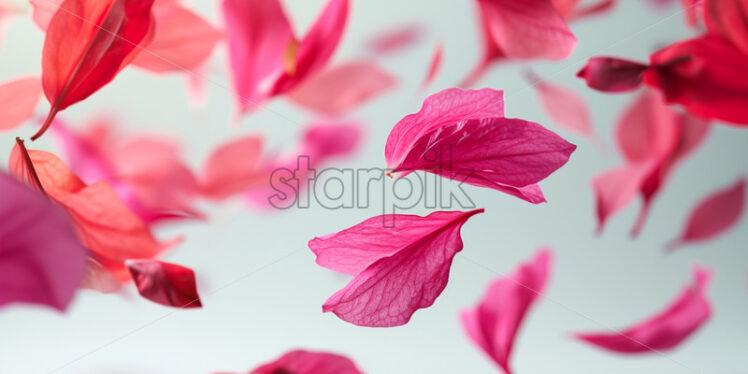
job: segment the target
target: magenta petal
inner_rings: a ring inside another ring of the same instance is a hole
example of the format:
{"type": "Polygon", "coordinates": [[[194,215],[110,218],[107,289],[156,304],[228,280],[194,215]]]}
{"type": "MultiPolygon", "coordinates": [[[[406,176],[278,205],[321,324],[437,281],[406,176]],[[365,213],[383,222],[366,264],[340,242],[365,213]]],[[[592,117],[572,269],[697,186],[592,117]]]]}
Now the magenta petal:
{"type": "Polygon", "coordinates": [[[642,77],[644,73],[649,67],[648,65],[621,59],[608,57],[594,57],[589,60],[587,64],[577,73],[577,77],[584,79],[589,87],[604,92],[624,92],[636,89],[642,82],[642,77]]]}
{"type": "Polygon", "coordinates": [[[472,341],[479,347],[508,374],[512,373],[509,363],[516,335],[526,315],[543,291],[546,285],[551,261],[551,253],[547,250],[541,250],[532,261],[521,265],[511,276],[498,278],[490,284],[478,305],[474,308],[463,311],[460,315],[464,329],[472,341]]]}
{"type": "Polygon", "coordinates": [[[202,306],[196,287],[194,270],[178,265],[155,260],[127,260],[126,264],[141,296],[156,303],[167,306],[181,308],[201,308],[202,306]]]}
{"type": "Polygon", "coordinates": [[[468,212],[436,212],[424,217],[404,215],[381,216],[372,218],[347,230],[310,241],[309,246],[318,256],[318,262],[323,266],[350,274],[358,273],[348,285],[330,297],[323,305],[323,312],[333,312],[340,318],[355,325],[374,327],[391,327],[406,324],[416,310],[431,306],[446,286],[453,257],[463,246],[460,234],[461,227],[470,217],[484,211],[479,209],[468,212]],[[394,222],[394,227],[384,226],[385,221],[394,222]]]}
{"type": "Polygon", "coordinates": [[[397,79],[374,63],[362,61],[342,64],[310,77],[288,94],[289,98],[296,103],[306,108],[314,110],[326,115],[339,115],[351,110],[393,88],[396,84],[397,79]]]}
{"type": "Polygon", "coordinates": [[[677,246],[689,243],[702,242],[718,236],[737,224],[742,216],[745,209],[746,191],[746,179],[742,178],[735,183],[726,188],[718,190],[706,197],[694,207],[680,236],[670,244],[670,248],[674,250],[677,246]]]}
{"type": "Polygon", "coordinates": [[[250,374],[354,374],[363,374],[349,358],[337,354],[320,352],[313,352],[301,350],[295,350],[289,352],[272,362],[261,366],[251,371],[250,374]]]}
{"type": "Polygon", "coordinates": [[[455,125],[462,122],[474,119],[504,117],[503,91],[490,89],[472,90],[466,90],[451,88],[432,95],[425,99],[421,110],[417,113],[406,116],[396,124],[389,134],[385,148],[385,156],[388,167],[395,168],[400,164],[422,136],[444,126],[455,125]]]}
{"type": "Polygon", "coordinates": [[[84,275],[86,250],[77,238],[70,217],[43,195],[0,171],[0,237],[3,241],[0,245],[0,307],[12,303],[32,303],[44,305],[63,311],[67,308],[84,275]]]}
{"type": "Polygon", "coordinates": [[[595,333],[575,334],[576,338],[609,351],[626,354],[638,354],[673,349],[698,330],[712,315],[710,303],[706,297],[706,289],[712,275],[710,271],[697,267],[694,271],[692,284],[686,287],[674,301],[665,309],[654,316],[631,327],[615,333],[595,333]]]}

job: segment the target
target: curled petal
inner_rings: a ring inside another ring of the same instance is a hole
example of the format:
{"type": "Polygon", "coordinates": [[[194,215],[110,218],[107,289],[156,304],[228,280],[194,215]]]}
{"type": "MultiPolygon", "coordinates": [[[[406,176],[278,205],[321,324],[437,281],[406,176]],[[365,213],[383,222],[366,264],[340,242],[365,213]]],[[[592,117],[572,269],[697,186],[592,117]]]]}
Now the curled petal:
{"type": "Polygon", "coordinates": [[[201,308],[202,305],[196,288],[194,270],[178,265],[155,260],[127,260],[126,264],[141,296],[156,303],[167,306],[179,308],[201,308]]]}

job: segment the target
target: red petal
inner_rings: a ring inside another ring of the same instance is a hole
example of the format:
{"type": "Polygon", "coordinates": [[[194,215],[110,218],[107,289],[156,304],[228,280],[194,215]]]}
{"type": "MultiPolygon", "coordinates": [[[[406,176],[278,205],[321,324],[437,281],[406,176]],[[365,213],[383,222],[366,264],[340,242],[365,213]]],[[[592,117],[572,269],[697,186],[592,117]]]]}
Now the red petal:
{"type": "Polygon", "coordinates": [[[126,264],[141,296],[156,303],[167,306],[181,308],[201,308],[202,306],[196,287],[194,270],[178,265],[155,260],[127,260],[126,264]]]}
{"type": "Polygon", "coordinates": [[[647,65],[622,59],[607,57],[593,57],[588,62],[577,74],[577,77],[584,79],[589,87],[605,92],[624,92],[633,90],[641,84],[643,73],[648,69],[647,65]]]}
{"type": "Polygon", "coordinates": [[[65,0],[50,21],[44,44],[42,64],[42,78],[45,95],[52,106],[48,117],[42,128],[32,139],[41,136],[59,111],[86,98],[111,81],[127,64],[133,60],[139,51],[138,45],[147,40],[151,27],[151,7],[154,0],[65,0]]]}
{"type": "Polygon", "coordinates": [[[748,0],[703,0],[705,24],[709,32],[723,37],[729,40],[739,49],[744,53],[748,54],[748,0]]]}

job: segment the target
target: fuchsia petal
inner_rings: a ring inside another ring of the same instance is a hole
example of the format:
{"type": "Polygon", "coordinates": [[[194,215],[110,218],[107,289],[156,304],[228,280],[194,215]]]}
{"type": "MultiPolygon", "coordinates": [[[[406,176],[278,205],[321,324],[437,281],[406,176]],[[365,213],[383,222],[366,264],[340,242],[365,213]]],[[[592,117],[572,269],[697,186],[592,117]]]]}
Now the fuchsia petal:
{"type": "Polygon", "coordinates": [[[127,260],[126,263],[139,292],[143,297],[156,303],[171,307],[184,308],[201,308],[202,306],[196,287],[194,271],[186,267],[155,260],[127,260]]]}
{"type": "Polygon", "coordinates": [[[32,303],[44,305],[63,311],[66,309],[81,281],[84,273],[86,250],[79,241],[74,231],[70,217],[42,194],[28,187],[4,173],[0,171],[0,273],[0,307],[13,303],[32,303]]]}
{"type": "Polygon", "coordinates": [[[538,93],[541,103],[547,114],[556,125],[570,131],[586,136],[593,140],[597,139],[593,127],[590,113],[586,103],[577,93],[566,87],[553,84],[531,75],[531,83],[538,93]]]}
{"type": "Polygon", "coordinates": [[[736,225],[742,216],[745,209],[746,191],[746,178],[741,178],[736,183],[712,193],[700,201],[693,209],[689,215],[687,222],[682,232],[677,239],[670,243],[669,248],[674,250],[679,246],[686,244],[707,241],[725,232],[736,225]]]}
{"type": "Polygon", "coordinates": [[[706,296],[706,289],[712,275],[711,271],[696,267],[693,274],[693,283],[685,288],[675,300],[664,310],[652,317],[636,324],[631,327],[615,333],[594,333],[576,334],[576,338],[612,352],[627,354],[638,354],[656,351],[663,351],[675,348],[700,328],[710,317],[712,313],[710,304],[706,296]]]}
{"type": "Polygon", "coordinates": [[[408,115],[398,122],[391,131],[388,137],[385,148],[385,157],[388,167],[395,168],[403,161],[415,144],[426,134],[444,126],[454,125],[473,119],[504,117],[503,91],[490,89],[472,90],[466,90],[451,88],[432,95],[425,99],[421,110],[417,113],[408,115]]]}
{"type": "Polygon", "coordinates": [[[729,41],[717,36],[709,35],[676,43],[654,54],[650,58],[653,67],[644,74],[645,83],[662,91],[668,103],[680,104],[692,115],[705,119],[716,119],[743,125],[748,124],[748,75],[744,74],[745,66],[748,66],[748,55],[735,48],[729,41]]]}
{"type": "Polygon", "coordinates": [[[2,103],[2,111],[0,114],[0,131],[13,129],[20,125],[32,117],[39,101],[42,95],[42,87],[40,77],[29,77],[16,79],[0,84],[0,103],[2,103]]]}
{"type": "Polygon", "coordinates": [[[416,310],[431,306],[446,286],[453,257],[463,246],[460,236],[460,228],[470,217],[484,211],[480,209],[468,212],[437,212],[425,217],[399,215],[375,217],[347,230],[310,241],[309,246],[318,256],[318,263],[326,267],[352,274],[358,272],[348,285],[330,297],[323,306],[323,312],[333,312],[340,318],[355,325],[375,327],[390,327],[406,324],[416,310]],[[395,223],[393,228],[383,226],[385,218],[395,223]],[[353,258],[346,257],[345,253],[353,253],[353,258]]]}
{"type": "Polygon", "coordinates": [[[217,44],[223,37],[223,33],[197,14],[179,4],[178,1],[165,0],[154,2],[153,11],[156,23],[156,27],[153,40],[145,46],[146,50],[139,53],[132,64],[154,72],[162,72],[191,70],[196,68],[208,58],[217,44]]]}
{"type": "Polygon", "coordinates": [[[410,23],[384,30],[377,34],[366,43],[367,50],[377,54],[389,54],[394,53],[416,44],[422,40],[425,33],[424,27],[420,24],[416,23],[410,23]]]}
{"type": "Polygon", "coordinates": [[[596,200],[596,212],[598,224],[597,233],[603,232],[602,231],[609,217],[626,207],[640,191],[640,188],[644,180],[651,172],[655,166],[654,162],[642,162],[629,164],[603,173],[597,176],[593,179],[592,184],[595,194],[596,200]]]}
{"type": "Polygon", "coordinates": [[[424,90],[432,83],[441,68],[443,57],[443,45],[440,41],[435,47],[433,52],[431,58],[427,72],[421,85],[421,89],[424,90]]]}
{"type": "Polygon", "coordinates": [[[291,26],[282,8],[279,0],[224,0],[222,4],[227,33],[230,60],[233,76],[234,87],[238,95],[239,104],[242,111],[254,109],[270,96],[269,92],[272,82],[267,82],[283,68],[283,56],[290,43],[294,41],[291,26]]]}
{"type": "Polygon", "coordinates": [[[648,65],[621,59],[609,57],[593,57],[588,62],[577,74],[577,77],[584,79],[589,87],[604,92],[624,92],[636,89],[641,83],[644,72],[649,68],[648,65]]]}
{"type": "Polygon", "coordinates": [[[349,358],[337,354],[320,352],[313,352],[301,350],[295,350],[287,353],[270,363],[261,366],[251,371],[250,374],[281,374],[285,373],[302,374],[363,374],[349,358]]]}
{"type": "Polygon", "coordinates": [[[291,100],[304,107],[329,115],[337,115],[345,113],[393,88],[398,80],[374,63],[364,61],[347,63],[336,66],[313,76],[302,83],[287,95],[291,100]]]}
{"type": "Polygon", "coordinates": [[[554,133],[537,124],[517,119],[499,118],[472,120],[452,126],[445,126],[423,136],[393,172],[406,172],[422,170],[438,174],[446,178],[458,180],[483,187],[489,187],[482,181],[488,181],[500,186],[520,188],[540,182],[566,163],[576,146],[567,142],[554,133]]]}
{"type": "Polygon", "coordinates": [[[703,0],[705,24],[710,33],[721,36],[729,40],[739,49],[744,53],[748,54],[748,0],[703,0]]]}
{"type": "Polygon", "coordinates": [[[488,355],[507,374],[512,374],[509,363],[516,336],[527,314],[544,290],[549,276],[551,261],[551,254],[549,250],[541,250],[532,261],[521,265],[511,276],[498,278],[490,284],[478,305],[472,309],[464,310],[460,315],[463,327],[470,339],[488,355]]]}
{"type": "Polygon", "coordinates": [[[258,171],[263,144],[262,138],[255,136],[246,136],[222,145],[212,152],[205,163],[200,181],[200,188],[203,195],[212,199],[221,200],[245,191],[264,180],[265,173],[258,171]]]}

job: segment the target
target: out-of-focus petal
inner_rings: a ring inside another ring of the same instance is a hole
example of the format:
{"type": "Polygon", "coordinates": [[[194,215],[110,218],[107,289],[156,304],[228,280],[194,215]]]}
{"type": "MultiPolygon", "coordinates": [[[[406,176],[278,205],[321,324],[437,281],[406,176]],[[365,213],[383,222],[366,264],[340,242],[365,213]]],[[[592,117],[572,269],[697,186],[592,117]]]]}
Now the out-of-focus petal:
{"type": "Polygon", "coordinates": [[[0,84],[0,102],[3,103],[0,112],[0,131],[5,130],[9,130],[17,127],[32,117],[39,101],[42,95],[42,89],[41,80],[37,77],[29,77],[25,78],[19,78],[0,84]]]}

